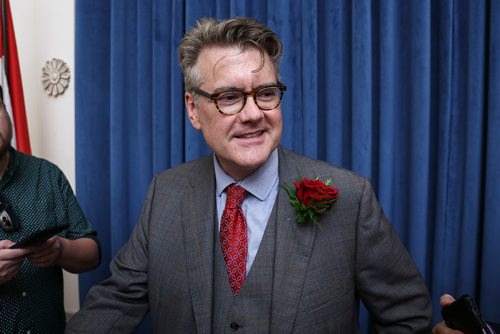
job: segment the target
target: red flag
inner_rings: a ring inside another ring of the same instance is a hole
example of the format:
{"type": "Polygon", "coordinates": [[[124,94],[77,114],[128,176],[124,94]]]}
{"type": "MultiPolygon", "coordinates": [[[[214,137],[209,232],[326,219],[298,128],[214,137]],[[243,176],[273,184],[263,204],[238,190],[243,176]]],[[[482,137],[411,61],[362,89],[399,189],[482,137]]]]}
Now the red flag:
{"type": "Polygon", "coordinates": [[[0,13],[2,25],[0,36],[0,82],[3,92],[3,97],[4,103],[13,123],[13,137],[12,144],[17,150],[31,155],[31,150],[26,115],[23,89],[14,30],[9,0],[0,0],[2,3],[2,9],[0,13]]]}

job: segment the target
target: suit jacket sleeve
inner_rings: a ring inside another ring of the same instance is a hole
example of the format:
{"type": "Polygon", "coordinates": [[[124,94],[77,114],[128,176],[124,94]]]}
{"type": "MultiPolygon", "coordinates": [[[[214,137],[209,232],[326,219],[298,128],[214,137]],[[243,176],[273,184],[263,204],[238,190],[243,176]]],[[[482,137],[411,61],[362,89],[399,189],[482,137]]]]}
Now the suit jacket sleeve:
{"type": "Polygon", "coordinates": [[[365,181],[361,196],[357,229],[356,264],[356,284],[359,295],[374,319],[375,331],[383,333],[430,333],[431,306],[429,293],[420,274],[408,252],[385,217],[369,182],[365,181]]]}
{"type": "Polygon", "coordinates": [[[111,277],[90,289],[83,306],[72,318],[66,327],[66,333],[132,333],[141,321],[148,310],[148,294],[147,281],[148,259],[148,237],[149,219],[151,208],[151,203],[155,190],[156,177],[150,186],[145,204],[142,209],[140,219],[127,243],[122,247],[110,263],[111,277]]]}

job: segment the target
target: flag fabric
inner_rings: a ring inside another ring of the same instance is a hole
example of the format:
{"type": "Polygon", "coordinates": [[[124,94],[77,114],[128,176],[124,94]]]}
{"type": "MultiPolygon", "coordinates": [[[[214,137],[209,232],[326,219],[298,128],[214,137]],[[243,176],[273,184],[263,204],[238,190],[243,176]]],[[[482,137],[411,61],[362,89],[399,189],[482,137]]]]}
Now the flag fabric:
{"type": "Polygon", "coordinates": [[[25,106],[22,82],[14,30],[9,0],[1,0],[1,10],[0,14],[2,23],[0,35],[0,83],[3,93],[3,101],[13,123],[13,136],[11,144],[18,150],[27,154],[31,154],[31,149],[28,130],[25,106]]]}

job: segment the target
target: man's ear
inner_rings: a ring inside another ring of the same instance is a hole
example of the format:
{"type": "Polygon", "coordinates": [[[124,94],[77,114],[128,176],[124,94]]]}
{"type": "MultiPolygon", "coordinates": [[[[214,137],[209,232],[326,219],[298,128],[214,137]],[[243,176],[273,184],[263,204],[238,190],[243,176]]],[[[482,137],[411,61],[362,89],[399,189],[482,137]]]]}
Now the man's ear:
{"type": "Polygon", "coordinates": [[[194,100],[192,93],[186,92],[185,95],[185,103],[188,114],[188,117],[194,129],[200,130],[201,129],[201,125],[199,121],[198,110],[198,109],[194,100]]]}

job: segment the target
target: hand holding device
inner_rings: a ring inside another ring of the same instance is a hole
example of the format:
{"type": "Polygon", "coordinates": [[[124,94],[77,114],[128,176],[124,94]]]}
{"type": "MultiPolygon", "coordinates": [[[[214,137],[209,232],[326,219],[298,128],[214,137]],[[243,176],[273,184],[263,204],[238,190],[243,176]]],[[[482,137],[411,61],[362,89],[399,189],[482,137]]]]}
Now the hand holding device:
{"type": "Polygon", "coordinates": [[[28,247],[36,244],[41,243],[47,240],[53,236],[61,232],[69,227],[69,224],[63,224],[65,225],[60,225],[42,230],[35,231],[35,232],[24,238],[15,244],[10,247],[11,249],[28,247]]]}
{"type": "Polygon", "coordinates": [[[488,334],[490,332],[486,323],[482,318],[478,308],[473,298],[469,295],[463,295],[452,303],[444,306],[441,311],[444,321],[449,328],[460,330],[465,334],[488,334]]]}

